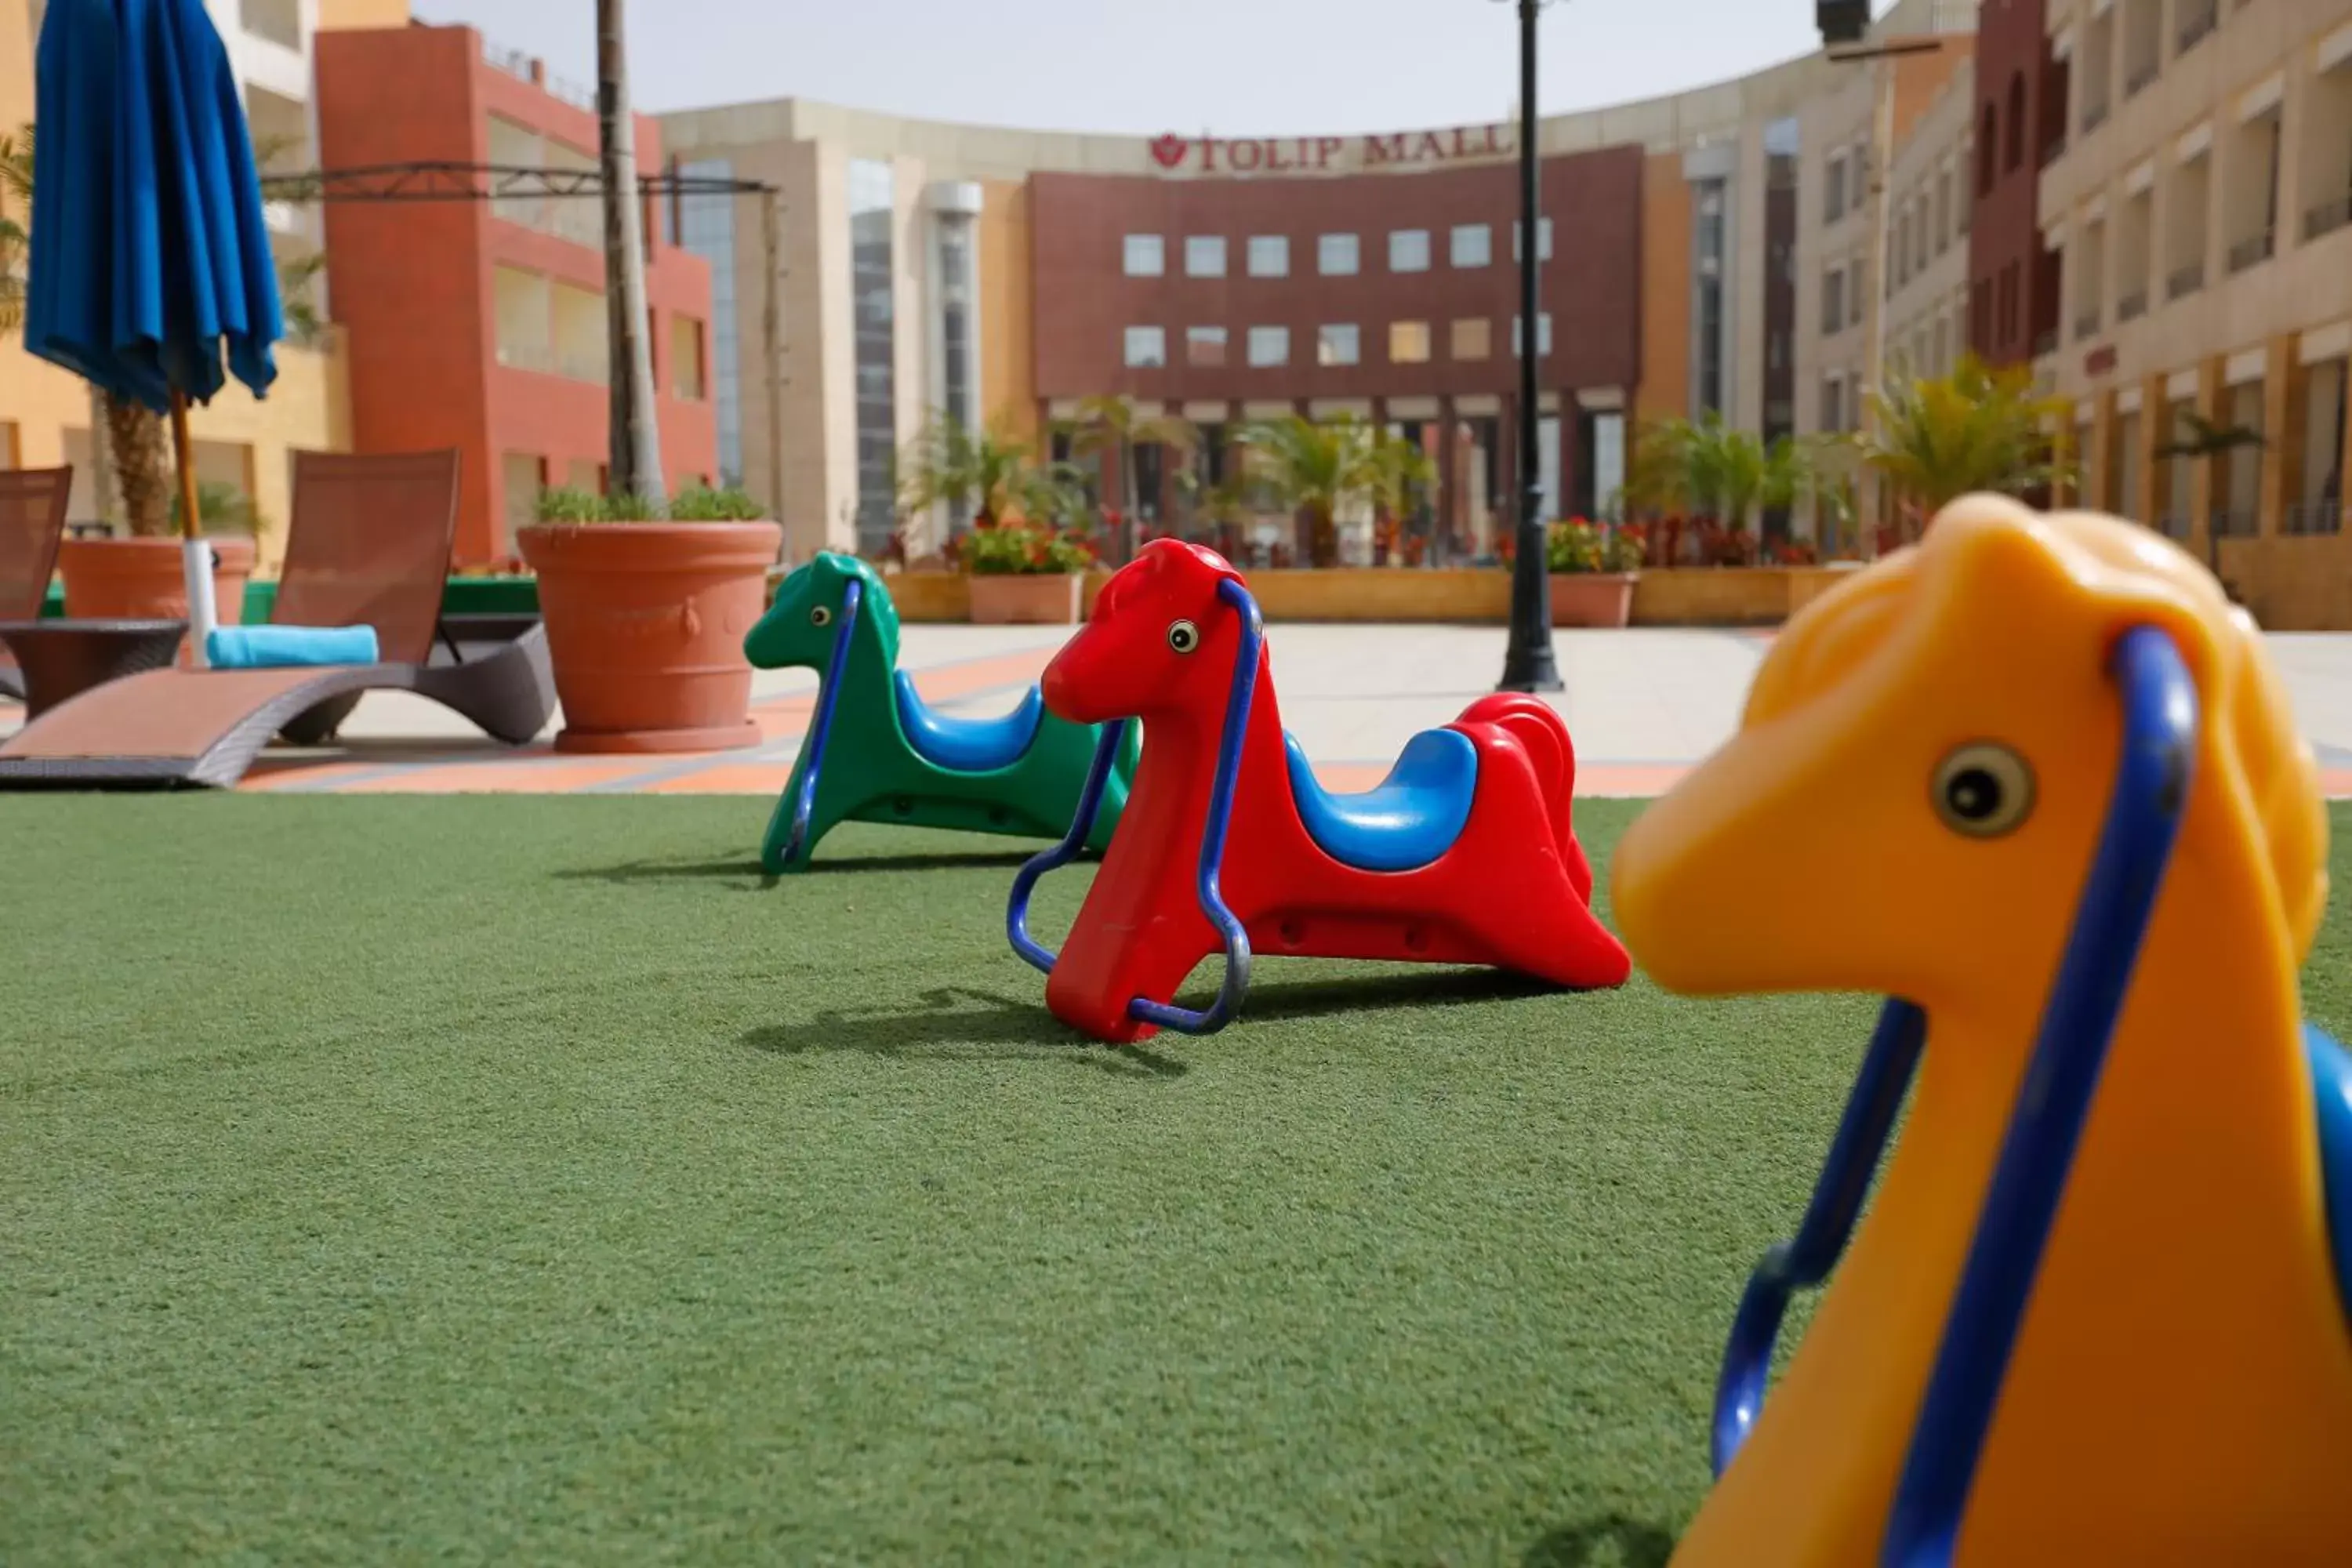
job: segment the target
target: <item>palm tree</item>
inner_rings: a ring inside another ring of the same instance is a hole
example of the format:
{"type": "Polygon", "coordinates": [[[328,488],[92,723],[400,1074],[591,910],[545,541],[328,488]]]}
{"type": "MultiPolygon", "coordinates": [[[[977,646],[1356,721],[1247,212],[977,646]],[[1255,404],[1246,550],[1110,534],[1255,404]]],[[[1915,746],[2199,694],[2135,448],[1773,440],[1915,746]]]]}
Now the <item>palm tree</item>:
{"type": "Polygon", "coordinates": [[[1953,500],[1979,490],[2019,494],[2064,479],[2071,471],[2049,433],[2068,413],[2067,402],[2036,393],[2032,370],[2024,365],[1994,369],[1969,354],[1947,376],[1930,380],[1896,380],[1876,396],[1877,424],[1864,449],[1864,462],[1886,479],[1898,499],[1911,505],[1923,523],[1953,500]]]}
{"type": "Polygon", "coordinates": [[[1318,423],[1295,414],[1275,420],[1247,424],[1235,437],[1248,457],[1254,477],[1265,483],[1293,514],[1299,529],[1297,555],[1318,566],[1334,565],[1338,558],[1336,514],[1349,502],[1375,496],[1381,481],[1371,431],[1352,416],[1318,423]]]}
{"type": "Polygon", "coordinates": [[[1180,416],[1143,416],[1129,399],[1113,395],[1097,395],[1083,400],[1073,432],[1072,450],[1078,456],[1115,455],[1120,474],[1119,520],[1113,545],[1118,563],[1123,563],[1134,554],[1139,499],[1136,474],[1135,449],[1141,445],[1158,445],[1187,456],[1197,447],[1200,438],[1196,426],[1180,416]]]}
{"type": "Polygon", "coordinates": [[[910,446],[899,497],[901,508],[911,513],[943,502],[959,512],[968,507],[976,524],[992,526],[1023,500],[1024,479],[1034,460],[1034,450],[1000,424],[976,430],[944,414],[939,414],[910,446]]]}
{"type": "Polygon", "coordinates": [[[13,135],[0,136],[0,332],[13,332],[22,328],[26,305],[25,265],[29,236],[26,224],[29,219],[32,196],[34,131],[28,124],[13,135]]]}
{"type": "MultiPolygon", "coordinates": [[[[2180,425],[2187,427],[2187,437],[2159,445],[2154,456],[2160,458],[2187,458],[2194,464],[2210,464],[2215,459],[2243,448],[2262,449],[2267,443],[2260,430],[2243,425],[2225,425],[2209,420],[2192,410],[2181,409],[2177,416],[2180,425]]],[[[2220,543],[2213,528],[2208,527],[2209,566],[2220,575],[2220,543]]],[[[2176,512],[2185,516],[2189,503],[2186,497],[2175,497],[2176,512]]]]}

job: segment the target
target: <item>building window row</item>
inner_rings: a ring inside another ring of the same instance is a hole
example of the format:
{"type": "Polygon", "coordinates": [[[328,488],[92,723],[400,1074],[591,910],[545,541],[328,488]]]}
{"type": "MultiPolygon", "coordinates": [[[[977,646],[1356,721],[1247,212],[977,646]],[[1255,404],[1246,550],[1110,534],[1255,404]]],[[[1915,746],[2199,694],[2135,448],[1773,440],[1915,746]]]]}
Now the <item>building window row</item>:
{"type": "MultiPolygon", "coordinates": [[[[1450,268],[1467,270],[1488,268],[1494,261],[1493,226],[1486,224],[1454,225],[1446,233],[1445,256],[1450,268]]],[[[1434,237],[1432,229],[1402,229],[1388,234],[1387,267],[1391,274],[1428,272],[1433,265],[1434,237]]],[[[1291,275],[1291,242],[1288,236],[1249,236],[1244,250],[1246,275],[1253,278],[1282,278],[1291,275]]],[[[1318,236],[1316,244],[1317,272],[1325,277],[1356,276],[1361,271],[1361,237],[1351,232],[1318,236]]],[[[1193,278],[1223,278],[1229,273],[1228,240],[1223,236],[1187,236],[1182,244],[1183,276],[1193,278]]],[[[1123,271],[1129,278],[1159,278],[1168,274],[1167,237],[1154,234],[1129,234],[1124,237],[1123,271]]],[[[1538,229],[1538,258],[1549,262],[1553,255],[1553,221],[1540,217],[1538,229]]],[[[1514,260],[1520,257],[1519,226],[1512,226],[1514,260]]]]}
{"type": "MultiPolygon", "coordinates": [[[[1425,364],[1436,357],[1433,323],[1423,321],[1400,321],[1387,324],[1386,363],[1425,364]]],[[[1317,329],[1314,363],[1324,367],[1346,367],[1362,363],[1362,332],[1358,323],[1334,323],[1317,329]]],[[[1123,363],[1129,369],[1161,369],[1169,364],[1169,330],[1159,325],[1130,325],[1124,330],[1123,363]]],[[[1475,362],[1491,359],[1494,350],[1493,323],[1488,318],[1462,318],[1449,322],[1446,342],[1450,361],[1475,362]]],[[[1277,368],[1292,363],[1291,330],[1284,326],[1249,326],[1244,334],[1245,363],[1251,368],[1277,368]]],[[[1192,369],[1223,368],[1229,363],[1230,330],[1223,326],[1191,326],[1184,330],[1184,363],[1192,369]]],[[[1552,318],[1545,311],[1538,316],[1538,356],[1552,353],[1552,318]]],[[[1522,352],[1521,317],[1513,317],[1511,352],[1515,357],[1522,352]]]]}

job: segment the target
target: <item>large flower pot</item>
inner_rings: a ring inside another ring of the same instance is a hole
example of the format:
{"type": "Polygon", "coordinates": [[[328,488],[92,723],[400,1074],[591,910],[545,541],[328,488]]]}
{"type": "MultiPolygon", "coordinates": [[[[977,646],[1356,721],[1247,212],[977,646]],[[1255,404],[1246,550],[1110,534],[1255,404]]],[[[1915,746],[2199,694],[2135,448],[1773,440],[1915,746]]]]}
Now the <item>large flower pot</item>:
{"type": "Polygon", "coordinates": [[[1624,628],[1630,621],[1637,574],[1627,573],[1553,573],[1548,575],[1552,622],[1557,626],[1624,628]]]}
{"type": "Polygon", "coordinates": [[[782,530],[772,522],[540,524],[518,531],[523,555],[537,574],[540,601],[565,726],[554,742],[559,751],[580,752],[667,752],[733,749],[759,744],[762,732],[748,715],[752,672],[742,650],[744,636],[764,611],[766,574],[780,552],[782,530]]]}
{"type": "Polygon", "coordinates": [[[974,574],[970,579],[971,619],[974,624],[1074,624],[1078,623],[1085,574],[1077,573],[1048,573],[1045,574],[974,574]]]}
{"type": "MultiPolygon", "coordinates": [[[[184,619],[189,616],[182,540],[173,536],[163,538],[66,539],[59,542],[57,562],[65,582],[65,614],[72,619],[184,619]]],[[[227,626],[240,623],[246,589],[256,562],[256,547],[249,538],[228,536],[205,540],[214,555],[215,603],[218,624],[227,626]]],[[[183,665],[192,662],[193,651],[184,640],[178,659],[183,665]]]]}

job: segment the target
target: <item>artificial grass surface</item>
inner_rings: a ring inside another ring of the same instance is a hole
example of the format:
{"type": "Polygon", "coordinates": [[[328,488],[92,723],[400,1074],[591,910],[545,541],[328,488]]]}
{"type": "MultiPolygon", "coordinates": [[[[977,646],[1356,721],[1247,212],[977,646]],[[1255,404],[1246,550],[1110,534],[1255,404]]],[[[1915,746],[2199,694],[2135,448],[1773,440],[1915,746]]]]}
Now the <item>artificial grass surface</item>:
{"type": "MultiPolygon", "coordinates": [[[[1747,1269],[1799,1214],[1873,1014],[1860,998],[1685,1004],[1648,986],[1575,998],[1454,973],[1273,962],[1234,1029],[1113,1053],[1061,1032],[1001,934],[1006,842],[854,827],[827,841],[824,873],[764,887],[752,864],[763,803],[634,799],[222,798],[0,800],[14,901],[0,1084],[0,1561],[1075,1562],[1661,1563],[1704,1491],[1706,1409],[1723,1333],[1747,1269]]],[[[2340,1025],[2352,971],[2339,920],[2308,980],[2315,1014],[2340,1025]]],[[[1037,929],[1065,930],[1087,872],[1048,879],[1037,929]]],[[[1579,818],[1601,859],[1634,808],[1592,802],[1579,818]]]]}

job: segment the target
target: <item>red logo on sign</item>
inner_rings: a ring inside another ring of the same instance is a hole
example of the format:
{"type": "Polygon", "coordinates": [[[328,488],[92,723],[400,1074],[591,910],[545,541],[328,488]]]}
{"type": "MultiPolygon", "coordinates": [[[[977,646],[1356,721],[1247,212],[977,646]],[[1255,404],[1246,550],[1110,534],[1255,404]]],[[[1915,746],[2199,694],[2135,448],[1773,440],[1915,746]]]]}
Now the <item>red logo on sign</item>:
{"type": "Polygon", "coordinates": [[[1186,156],[1190,144],[1188,141],[1172,133],[1160,136],[1150,143],[1150,152],[1161,167],[1172,169],[1181,163],[1186,156]]]}

